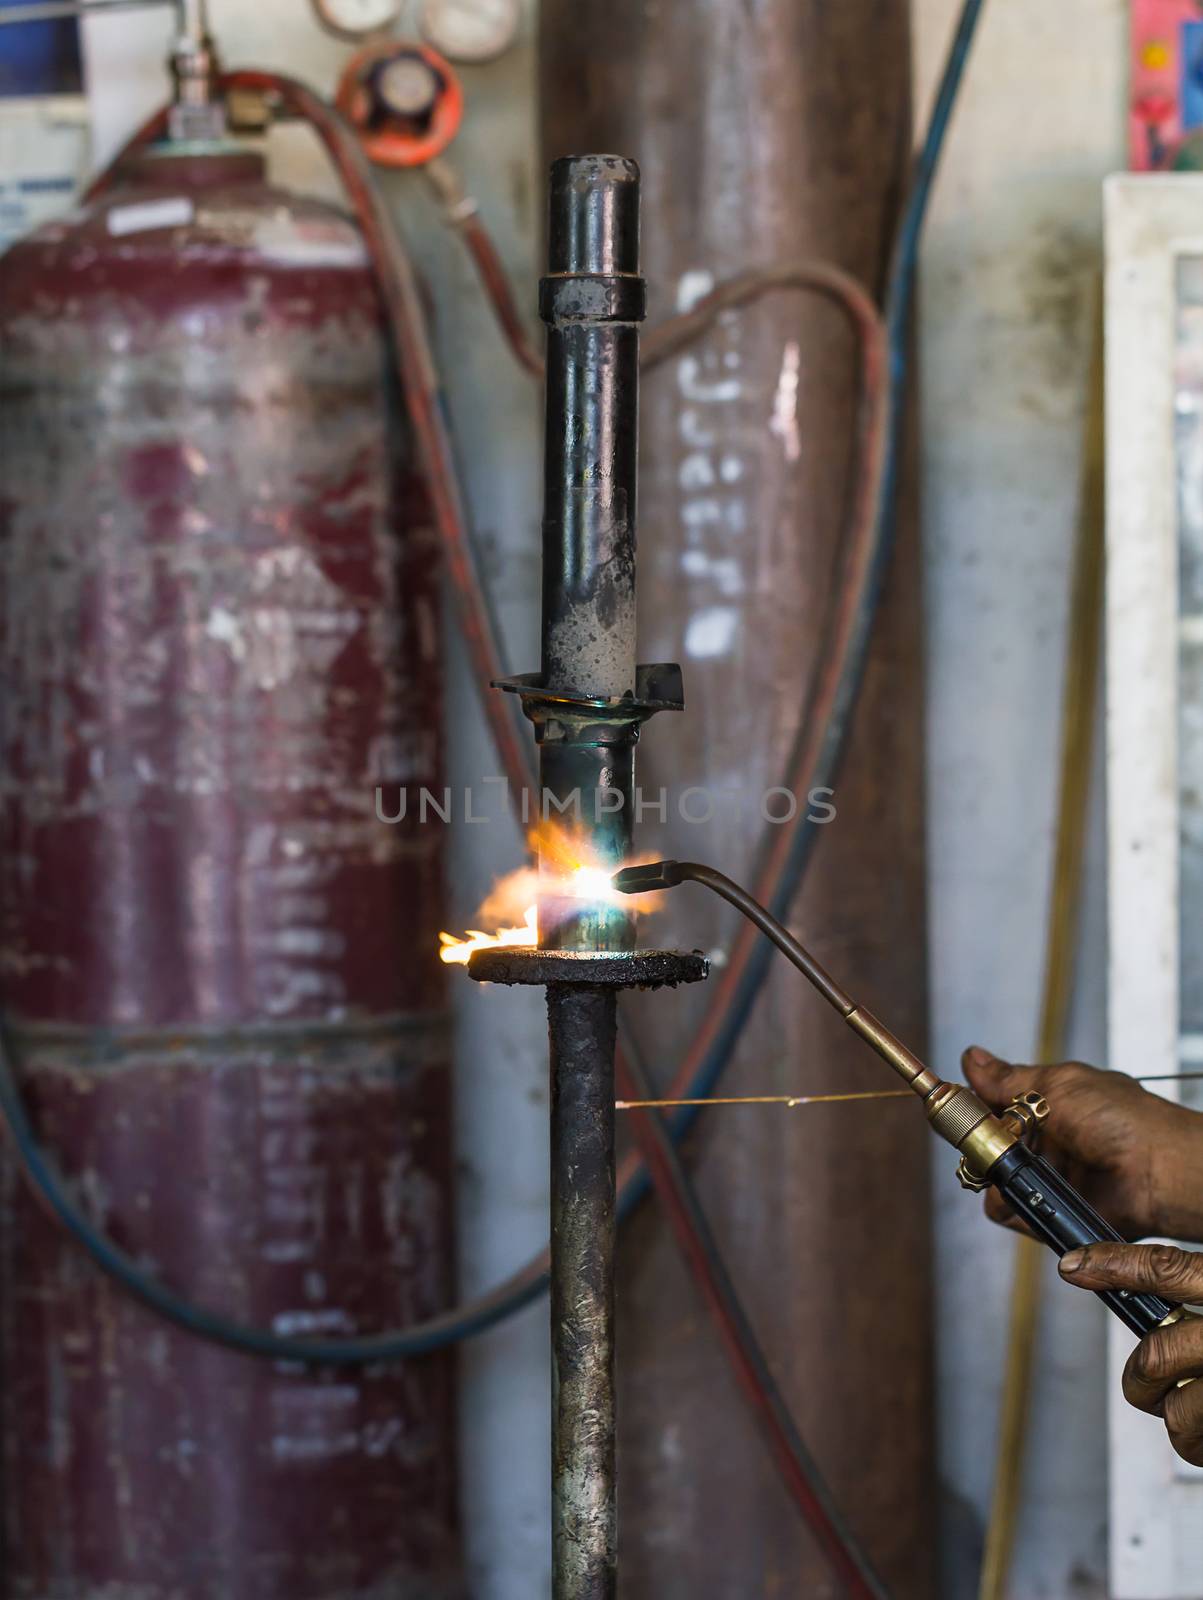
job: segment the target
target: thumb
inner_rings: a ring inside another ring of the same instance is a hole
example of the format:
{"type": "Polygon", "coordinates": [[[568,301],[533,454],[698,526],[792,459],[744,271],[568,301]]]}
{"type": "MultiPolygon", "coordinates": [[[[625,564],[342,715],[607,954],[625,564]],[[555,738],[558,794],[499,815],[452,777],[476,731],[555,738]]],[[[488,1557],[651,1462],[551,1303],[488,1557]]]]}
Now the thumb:
{"type": "Polygon", "coordinates": [[[965,1076],[972,1088],[994,1109],[1003,1109],[1026,1088],[1021,1069],[996,1056],[982,1046],[972,1046],[963,1053],[962,1065],[965,1076]]]}

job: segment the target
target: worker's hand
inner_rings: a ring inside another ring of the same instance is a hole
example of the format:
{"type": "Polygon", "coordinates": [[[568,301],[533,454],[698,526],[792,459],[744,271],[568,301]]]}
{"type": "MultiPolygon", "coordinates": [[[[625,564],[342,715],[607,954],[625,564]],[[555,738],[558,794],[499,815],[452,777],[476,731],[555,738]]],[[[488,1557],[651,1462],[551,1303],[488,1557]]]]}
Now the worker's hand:
{"type": "MultiPolygon", "coordinates": [[[[1203,1243],[1203,1116],[1146,1091],[1133,1078],[1075,1063],[1041,1067],[1014,1066],[975,1046],[962,1056],[968,1083],[995,1111],[1002,1111],[1018,1096],[1035,1090],[1047,1098],[1051,1115],[1041,1128],[1040,1148],[1050,1161],[1116,1229],[1131,1239],[1156,1233],[1203,1243]]],[[[1027,1231],[993,1189],[986,1196],[986,1212],[994,1221],[1027,1231]]]]}
{"type": "MultiPolygon", "coordinates": [[[[1136,1346],[1125,1367],[1122,1383],[1125,1397],[1132,1406],[1164,1419],[1174,1451],[1196,1466],[1203,1466],[1203,1381],[1177,1388],[1183,1378],[1203,1378],[1203,1318],[1187,1317],[1172,1325],[1152,1331],[1136,1346]]],[[[1064,1280],[1085,1290],[1123,1289],[1154,1294],[1175,1303],[1203,1302],[1203,1256],[1165,1244],[1123,1245],[1106,1242],[1069,1252],[1059,1263],[1064,1280]]]]}

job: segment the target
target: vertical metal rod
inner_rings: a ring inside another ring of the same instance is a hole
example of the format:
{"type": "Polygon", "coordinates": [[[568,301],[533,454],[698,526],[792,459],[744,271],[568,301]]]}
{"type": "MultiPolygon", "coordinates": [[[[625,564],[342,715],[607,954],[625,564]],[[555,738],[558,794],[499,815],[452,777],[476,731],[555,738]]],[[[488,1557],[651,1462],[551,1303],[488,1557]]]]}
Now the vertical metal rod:
{"type": "Polygon", "coordinates": [[[551,1145],[551,1315],[553,1372],[552,1505],[553,1600],[612,1600],[616,1592],[617,1550],[614,1329],[615,1174],[614,1058],[616,1025],[616,991],[595,985],[548,985],[551,1145]]]}
{"type": "Polygon", "coordinates": [[[639,171],[634,161],[598,155],[561,158],[551,170],[548,274],[541,286],[541,312],[548,327],[543,554],[543,686],[615,699],[635,688],[635,574],[638,401],[638,324],[644,313],[645,287],[639,275],[639,171]]]}
{"type": "MultiPolygon", "coordinates": [[[[647,290],[639,272],[639,171],[635,162],[616,156],[592,155],[558,159],[551,168],[548,271],[540,286],[540,312],[548,328],[543,550],[542,683],[547,690],[615,702],[636,690],[636,504],[639,373],[638,336],[647,290]]],[[[553,804],[586,839],[590,858],[615,869],[629,856],[631,836],[637,719],[560,711],[542,719],[540,762],[544,809],[553,804]]],[[[631,948],[634,924],[625,911],[541,901],[541,942],[561,948],[631,948]]]]}
{"type": "MultiPolygon", "coordinates": [[[[579,700],[621,701],[636,689],[635,574],[638,401],[638,326],[644,315],[645,285],[639,275],[639,172],[634,162],[610,155],[556,160],[551,173],[548,274],[541,283],[540,311],[548,327],[543,576],[542,688],[578,698],[575,707],[552,701],[539,712],[541,785],[558,802],[571,801],[592,858],[619,866],[629,852],[637,716],[582,706],[579,700]]],[[[613,1295],[615,1230],[614,1087],[616,993],[584,979],[548,986],[551,1085],[551,1299],[553,1374],[553,1600],[613,1600],[617,1586],[613,1295]]],[[[626,912],[540,896],[540,944],[546,948],[599,951],[633,945],[634,923],[626,912]]],[[[553,852],[540,862],[553,873],[563,871],[553,852]]]]}

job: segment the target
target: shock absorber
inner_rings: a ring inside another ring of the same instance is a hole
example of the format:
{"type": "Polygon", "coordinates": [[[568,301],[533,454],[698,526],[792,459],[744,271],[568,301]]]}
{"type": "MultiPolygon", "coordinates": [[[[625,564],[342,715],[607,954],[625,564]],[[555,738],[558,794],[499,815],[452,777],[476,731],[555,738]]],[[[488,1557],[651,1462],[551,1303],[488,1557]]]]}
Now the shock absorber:
{"type": "MultiPolygon", "coordinates": [[[[1123,1236],[1094,1209],[1052,1165],[1031,1147],[1031,1138],[1050,1112],[1045,1097],[1030,1092],[996,1115],[969,1087],[941,1080],[875,1016],[851,997],[785,927],[743,889],[717,870],[697,863],[662,861],[624,868],[613,876],[613,886],[622,893],[644,894],[694,881],[714,891],[751,920],[810,982],[847,1023],[900,1076],[923,1103],[931,1128],[959,1152],[958,1181],[969,1191],[996,1189],[1012,1209],[1058,1255],[1098,1241],[1121,1241],[1123,1236]]],[[[1192,1313],[1153,1294],[1108,1289],[1098,1297],[1139,1337],[1192,1313]]]]}

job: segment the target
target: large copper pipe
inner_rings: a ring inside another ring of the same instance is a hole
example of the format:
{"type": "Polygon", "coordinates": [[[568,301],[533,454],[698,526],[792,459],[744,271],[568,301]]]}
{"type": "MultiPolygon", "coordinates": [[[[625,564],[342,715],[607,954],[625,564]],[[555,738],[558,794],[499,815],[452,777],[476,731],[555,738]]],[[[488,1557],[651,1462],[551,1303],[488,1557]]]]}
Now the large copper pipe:
{"type": "MultiPolygon", "coordinates": [[[[691,712],[647,749],[641,784],[650,801],[660,785],[707,790],[717,814],[710,831],[685,823],[673,804],[658,837],[667,854],[705,855],[744,874],[761,828],[760,800],[783,769],[833,582],[852,437],[854,366],[844,335],[825,308],[782,295],[730,320],[648,380],[643,395],[641,522],[657,534],[645,549],[642,657],[686,662],[691,712]]],[[[823,255],[879,286],[911,145],[909,28],[906,0],[847,0],[835,7],[766,0],[752,8],[715,0],[649,7],[641,0],[543,0],[543,150],[623,149],[643,168],[651,322],[691,302],[714,279],[769,261],[823,255]]],[[[813,1451],[896,1595],[917,1600],[932,1593],[932,1393],[926,1353],[931,1327],[925,1130],[899,1104],[862,1123],[856,1150],[828,1145],[828,1126],[791,1119],[703,1124],[692,1149],[705,1197],[813,1451]]],[[[650,1211],[634,1226],[620,1257],[620,1545],[624,1581],[632,1595],[834,1594],[825,1566],[776,1482],[666,1231],[650,1211]]],[[[855,976],[859,990],[923,1049],[925,980],[920,591],[914,519],[906,517],[850,750],[796,915],[809,945],[855,976]]],[[[756,1011],[729,1081],[734,1092],[873,1088],[874,1066],[814,997],[778,977],[756,1011]]],[[[722,911],[690,901],[672,905],[656,942],[712,947],[733,932],[722,911]]],[[[697,994],[639,1019],[669,1072],[697,994]]],[[[653,842],[649,807],[640,838],[653,842]]]]}

